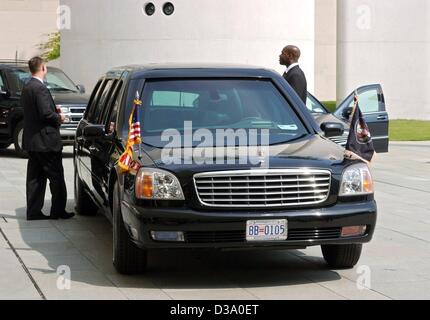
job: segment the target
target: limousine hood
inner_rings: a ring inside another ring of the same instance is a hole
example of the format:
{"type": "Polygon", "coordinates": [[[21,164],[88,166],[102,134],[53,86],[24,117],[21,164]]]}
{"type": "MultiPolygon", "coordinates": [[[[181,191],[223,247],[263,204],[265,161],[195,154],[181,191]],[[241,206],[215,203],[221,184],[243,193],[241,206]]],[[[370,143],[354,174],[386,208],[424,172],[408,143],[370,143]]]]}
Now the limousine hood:
{"type": "Polygon", "coordinates": [[[240,159],[238,148],[227,148],[223,157],[223,148],[209,148],[213,151],[213,156],[205,155],[202,148],[176,149],[170,149],[170,156],[166,150],[145,145],[145,151],[156,167],[177,173],[188,171],[193,173],[213,171],[236,170],[278,168],[316,168],[329,169],[344,162],[344,149],[331,141],[319,135],[314,135],[295,142],[270,146],[264,149],[260,152],[258,147],[246,147],[249,157],[245,157],[247,162],[243,164],[243,157],[240,159]],[[222,154],[217,156],[217,152],[222,154]]]}

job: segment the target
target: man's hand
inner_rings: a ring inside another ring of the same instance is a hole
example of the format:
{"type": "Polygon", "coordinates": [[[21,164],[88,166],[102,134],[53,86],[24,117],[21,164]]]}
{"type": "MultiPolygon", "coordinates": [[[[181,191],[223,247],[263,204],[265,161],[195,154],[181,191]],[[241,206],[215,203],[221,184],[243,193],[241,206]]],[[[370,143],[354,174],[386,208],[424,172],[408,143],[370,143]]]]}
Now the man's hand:
{"type": "Polygon", "coordinates": [[[60,120],[62,124],[64,123],[65,119],[65,115],[62,113],[60,113],[60,120]]]}

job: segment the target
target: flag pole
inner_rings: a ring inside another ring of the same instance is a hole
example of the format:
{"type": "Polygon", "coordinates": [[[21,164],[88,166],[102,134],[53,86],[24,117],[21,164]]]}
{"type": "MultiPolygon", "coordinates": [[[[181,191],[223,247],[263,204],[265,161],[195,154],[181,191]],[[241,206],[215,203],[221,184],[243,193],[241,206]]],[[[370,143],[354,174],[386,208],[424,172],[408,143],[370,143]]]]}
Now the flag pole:
{"type": "MultiPolygon", "coordinates": [[[[140,102],[140,104],[138,103],[136,103],[137,111],[137,118],[140,123],[141,118],[140,115],[140,109],[142,105],[141,106],[139,91],[136,91],[136,102],[140,102]]],[[[140,141],[138,149],[138,156],[139,160],[142,160],[142,142],[140,138],[140,141]]],[[[142,124],[140,127],[142,131],[142,124]]]]}

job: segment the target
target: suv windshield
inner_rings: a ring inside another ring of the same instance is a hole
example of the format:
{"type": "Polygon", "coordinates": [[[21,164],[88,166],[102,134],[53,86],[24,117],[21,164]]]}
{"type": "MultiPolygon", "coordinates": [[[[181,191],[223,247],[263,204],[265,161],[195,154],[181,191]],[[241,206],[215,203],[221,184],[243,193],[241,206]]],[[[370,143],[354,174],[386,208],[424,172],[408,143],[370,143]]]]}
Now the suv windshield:
{"type": "Polygon", "coordinates": [[[307,131],[293,109],[272,82],[268,80],[239,80],[233,79],[227,80],[222,79],[218,80],[160,80],[147,82],[144,88],[143,97],[143,109],[141,113],[142,135],[145,143],[158,145],[152,137],[160,137],[165,130],[174,129],[183,134],[185,122],[192,121],[192,130],[203,129],[215,130],[220,129],[267,129],[270,133],[270,143],[273,144],[291,141],[307,135],[307,131]]]}
{"type": "MultiPolygon", "coordinates": [[[[65,73],[58,69],[50,68],[48,66],[48,73],[45,79],[45,83],[50,91],[61,92],[59,91],[68,92],[78,92],[75,84],[69,79],[65,73]]],[[[26,81],[30,79],[31,75],[28,68],[22,68],[18,69],[15,69],[11,71],[12,80],[14,84],[16,92],[21,92],[24,85],[26,81]]]]}

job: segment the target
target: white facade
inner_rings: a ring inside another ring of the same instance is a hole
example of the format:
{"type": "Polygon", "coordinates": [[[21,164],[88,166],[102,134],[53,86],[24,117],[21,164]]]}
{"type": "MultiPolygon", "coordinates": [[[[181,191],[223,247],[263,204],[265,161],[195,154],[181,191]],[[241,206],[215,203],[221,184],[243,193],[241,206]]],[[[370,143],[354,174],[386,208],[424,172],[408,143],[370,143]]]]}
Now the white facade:
{"type": "Polygon", "coordinates": [[[381,83],[384,91],[389,114],[392,119],[417,119],[430,120],[430,1],[424,0],[338,0],[338,58],[337,95],[339,99],[352,91],[357,86],[369,83],[381,83]]]}
{"type": "Polygon", "coordinates": [[[57,21],[56,16],[59,0],[0,0],[0,59],[20,59],[27,60],[36,55],[41,54],[41,50],[38,49],[38,45],[44,42],[48,39],[47,35],[57,31],[57,21]]]}
{"type": "Polygon", "coordinates": [[[252,0],[170,0],[175,6],[175,13],[170,16],[163,15],[162,6],[166,1],[162,0],[153,0],[157,10],[153,16],[148,16],[141,10],[148,0],[60,0],[61,4],[71,7],[71,29],[62,31],[62,67],[77,81],[86,85],[90,88],[94,85],[98,77],[112,67],[127,64],[159,62],[214,62],[259,65],[282,72],[284,68],[279,65],[279,55],[283,47],[288,44],[298,45],[303,51],[301,64],[307,76],[310,90],[314,90],[315,14],[315,0],[272,0],[268,1],[252,0]]]}

